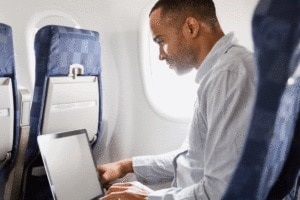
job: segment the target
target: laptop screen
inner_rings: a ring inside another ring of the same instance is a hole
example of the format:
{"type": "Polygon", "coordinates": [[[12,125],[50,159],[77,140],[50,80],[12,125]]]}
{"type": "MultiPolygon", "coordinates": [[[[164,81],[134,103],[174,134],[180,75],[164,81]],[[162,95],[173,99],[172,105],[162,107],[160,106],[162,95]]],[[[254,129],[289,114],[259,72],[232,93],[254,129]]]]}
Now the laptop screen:
{"type": "Polygon", "coordinates": [[[96,167],[91,152],[86,131],[87,130],[75,130],[77,131],[72,131],[60,133],[48,134],[38,136],[38,143],[43,161],[50,185],[53,196],[53,198],[59,200],[70,199],[74,200],[91,199],[97,198],[103,196],[104,193],[97,176],[96,167]]]}

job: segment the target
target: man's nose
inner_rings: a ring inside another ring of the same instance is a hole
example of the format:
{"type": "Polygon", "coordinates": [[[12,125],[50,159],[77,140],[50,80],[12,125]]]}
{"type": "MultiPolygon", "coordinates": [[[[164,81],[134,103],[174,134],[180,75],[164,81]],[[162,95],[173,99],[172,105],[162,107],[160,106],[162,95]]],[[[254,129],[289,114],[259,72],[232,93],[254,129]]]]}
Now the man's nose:
{"type": "Polygon", "coordinates": [[[159,58],[161,60],[165,60],[166,58],[166,54],[163,49],[164,48],[160,47],[159,58]]]}

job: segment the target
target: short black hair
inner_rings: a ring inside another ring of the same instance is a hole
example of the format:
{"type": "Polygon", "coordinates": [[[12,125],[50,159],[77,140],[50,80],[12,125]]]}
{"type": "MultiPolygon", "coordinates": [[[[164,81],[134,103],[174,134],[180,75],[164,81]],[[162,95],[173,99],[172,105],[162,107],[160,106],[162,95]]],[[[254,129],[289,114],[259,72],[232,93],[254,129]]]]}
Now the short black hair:
{"type": "Polygon", "coordinates": [[[164,16],[171,13],[178,15],[189,17],[188,15],[204,22],[208,24],[213,26],[216,22],[218,22],[216,14],[216,11],[214,3],[212,0],[158,0],[151,10],[149,15],[155,10],[159,8],[163,9],[162,10],[162,15],[164,16]]]}

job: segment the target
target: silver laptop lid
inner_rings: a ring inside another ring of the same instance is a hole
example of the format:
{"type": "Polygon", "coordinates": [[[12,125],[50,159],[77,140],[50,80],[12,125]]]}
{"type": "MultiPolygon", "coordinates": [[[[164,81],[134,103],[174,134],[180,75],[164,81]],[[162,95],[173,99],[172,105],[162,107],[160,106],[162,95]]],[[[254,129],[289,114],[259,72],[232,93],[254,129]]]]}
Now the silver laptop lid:
{"type": "Polygon", "coordinates": [[[38,136],[38,143],[43,161],[50,185],[53,196],[54,199],[61,200],[84,200],[93,199],[101,197],[104,193],[97,176],[96,167],[91,152],[86,131],[87,130],[76,130],[67,132],[42,135],[38,136]]]}

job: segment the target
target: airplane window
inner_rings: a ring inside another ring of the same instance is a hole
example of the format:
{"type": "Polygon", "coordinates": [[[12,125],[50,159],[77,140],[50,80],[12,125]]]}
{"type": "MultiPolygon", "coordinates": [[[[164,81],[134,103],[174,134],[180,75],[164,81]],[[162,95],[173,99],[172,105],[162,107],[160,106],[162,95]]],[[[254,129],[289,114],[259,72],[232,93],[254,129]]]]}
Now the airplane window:
{"type": "Polygon", "coordinates": [[[43,26],[50,25],[60,25],[73,27],[78,28],[80,28],[79,24],[73,19],[72,18],[68,16],[56,15],[49,15],[42,18],[42,19],[37,22],[36,27],[37,30],[43,27],[43,26]]]}
{"type": "MultiPolygon", "coordinates": [[[[149,26],[149,12],[156,0],[152,0],[142,13],[140,24],[140,57],[144,88],[146,97],[151,106],[156,112],[165,117],[178,121],[187,121],[191,120],[193,109],[195,98],[196,100],[197,85],[195,81],[196,72],[194,71],[186,75],[178,76],[174,71],[170,70],[165,61],[161,61],[158,59],[159,53],[159,47],[153,41],[149,26]]],[[[251,21],[254,10],[258,0],[250,1],[236,1],[230,2],[226,1],[216,0],[215,3],[219,15],[218,17],[221,25],[225,33],[234,32],[241,45],[245,46],[252,52],[253,48],[251,32],[251,21]],[[228,12],[233,7],[239,12],[228,12]]]]}
{"type": "MultiPolygon", "coordinates": [[[[35,62],[34,49],[33,47],[35,35],[38,30],[47,25],[59,25],[68,26],[72,27],[79,28],[81,27],[79,23],[78,24],[79,19],[75,18],[68,14],[60,11],[53,10],[49,10],[47,11],[35,14],[31,21],[30,22],[28,28],[27,26],[28,33],[27,31],[28,39],[28,51],[30,56],[29,57],[30,71],[31,69],[30,74],[35,74],[35,62]]],[[[32,80],[31,85],[33,86],[35,77],[34,79],[34,77],[30,80],[32,80]]]]}

